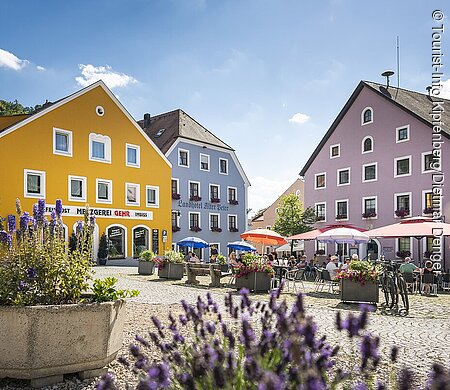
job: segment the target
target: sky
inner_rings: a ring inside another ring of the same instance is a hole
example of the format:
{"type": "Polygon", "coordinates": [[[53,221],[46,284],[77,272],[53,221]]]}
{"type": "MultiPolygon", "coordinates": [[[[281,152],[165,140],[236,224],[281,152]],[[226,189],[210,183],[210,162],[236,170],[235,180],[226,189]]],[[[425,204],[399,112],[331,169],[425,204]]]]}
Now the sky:
{"type": "MultiPolygon", "coordinates": [[[[17,100],[27,107],[61,98],[102,78],[137,121],[146,113],[153,115],[181,108],[221,139],[233,147],[252,185],[249,190],[249,206],[254,212],[273,203],[296,179],[301,169],[361,79],[384,83],[381,73],[387,69],[396,70],[396,38],[400,39],[400,87],[423,92],[431,82],[431,27],[438,25],[432,18],[433,9],[447,13],[445,1],[403,0],[399,1],[323,0],[310,1],[292,0],[84,0],[70,1],[50,0],[2,1],[0,15],[0,98],[4,100],[17,100]]],[[[444,89],[450,93],[450,79],[445,73],[446,57],[450,63],[449,37],[443,35],[444,67],[444,89]]]]}

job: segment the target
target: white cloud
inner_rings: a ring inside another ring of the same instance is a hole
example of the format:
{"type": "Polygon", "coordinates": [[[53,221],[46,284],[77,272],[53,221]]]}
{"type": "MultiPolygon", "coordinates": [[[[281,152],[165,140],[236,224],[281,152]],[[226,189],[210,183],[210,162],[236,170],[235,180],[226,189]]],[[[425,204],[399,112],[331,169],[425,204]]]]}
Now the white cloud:
{"type": "Polygon", "coordinates": [[[294,181],[295,177],[291,180],[274,180],[259,176],[260,177],[254,177],[249,179],[251,184],[248,191],[249,201],[249,206],[252,210],[248,215],[252,216],[259,210],[270,206],[294,181]]]}
{"type": "Polygon", "coordinates": [[[11,53],[5,50],[1,49],[0,50],[0,67],[10,68],[11,69],[16,70],[20,70],[29,64],[29,61],[20,59],[18,57],[11,53]]]}
{"type": "Polygon", "coordinates": [[[41,66],[37,65],[39,66],[36,66],[37,70],[41,71],[45,71],[46,70],[45,67],[41,66]]]}
{"type": "Polygon", "coordinates": [[[439,96],[445,99],[450,99],[450,79],[447,80],[442,82],[442,88],[439,96]]]}
{"type": "Polygon", "coordinates": [[[89,64],[80,64],[79,68],[81,71],[81,76],[76,77],[75,79],[80,86],[85,87],[101,79],[108,87],[112,89],[118,87],[124,87],[130,84],[136,83],[138,81],[131,76],[121,73],[113,71],[111,67],[107,65],[105,66],[96,66],[89,64]]]}
{"type": "Polygon", "coordinates": [[[295,113],[288,121],[292,123],[303,124],[309,121],[310,119],[310,117],[308,115],[300,113],[295,113]]]}

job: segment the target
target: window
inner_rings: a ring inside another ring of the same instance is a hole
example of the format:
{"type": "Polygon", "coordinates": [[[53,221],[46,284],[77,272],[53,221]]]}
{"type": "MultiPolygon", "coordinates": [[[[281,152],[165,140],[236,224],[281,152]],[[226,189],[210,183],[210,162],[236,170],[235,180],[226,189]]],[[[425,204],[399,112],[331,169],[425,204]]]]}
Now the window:
{"type": "Polygon", "coordinates": [[[407,141],[410,139],[409,131],[410,129],[409,125],[405,126],[404,126],[396,128],[396,143],[399,143],[407,141]]]}
{"type": "Polygon", "coordinates": [[[84,201],[85,203],[86,199],[87,185],[86,186],[87,181],[86,177],[73,176],[69,176],[69,197],[68,197],[70,201],[84,201]]]}
{"type": "Polygon", "coordinates": [[[361,118],[361,124],[364,125],[368,124],[373,122],[373,110],[371,107],[367,107],[362,111],[361,118]]]}
{"type": "Polygon", "coordinates": [[[340,144],[335,144],[337,145],[331,145],[330,148],[330,158],[335,158],[340,156],[340,144]]]}
{"type": "Polygon", "coordinates": [[[341,169],[337,171],[337,184],[338,186],[349,185],[350,183],[350,168],[344,168],[346,169],[341,169]]]}
{"type": "Polygon", "coordinates": [[[219,161],[219,173],[227,175],[228,173],[228,161],[229,160],[220,158],[219,161]]]}
{"type": "Polygon", "coordinates": [[[238,204],[237,197],[237,188],[233,187],[228,187],[228,202],[231,204],[238,204]]]}
{"type": "Polygon", "coordinates": [[[126,205],[135,206],[139,206],[140,204],[140,185],[138,184],[129,183],[125,183],[126,189],[126,205]]]}
{"type": "Polygon", "coordinates": [[[368,136],[364,138],[362,142],[362,152],[363,154],[372,152],[373,150],[373,138],[370,136],[368,136]]]}
{"type": "Polygon", "coordinates": [[[146,206],[149,207],[159,207],[159,187],[155,186],[151,186],[147,185],[146,188],[146,206]]]}
{"type": "Polygon", "coordinates": [[[200,228],[200,215],[199,213],[189,212],[189,225],[191,230],[200,228]]]}
{"type": "Polygon", "coordinates": [[[24,197],[37,198],[45,198],[45,172],[25,169],[24,172],[24,197]]]}
{"type": "Polygon", "coordinates": [[[171,187],[172,199],[180,199],[179,186],[179,180],[177,179],[172,179],[171,182],[171,187]]]}
{"type": "Polygon", "coordinates": [[[189,194],[190,200],[195,201],[199,201],[201,200],[200,193],[200,183],[198,182],[191,182],[190,180],[189,185],[189,194]]]}
{"type": "Polygon", "coordinates": [[[315,189],[322,189],[326,188],[326,173],[317,173],[319,174],[315,174],[315,189]]]}
{"type": "Polygon", "coordinates": [[[394,194],[394,203],[395,217],[402,218],[408,216],[410,216],[412,211],[411,208],[412,203],[411,200],[411,193],[409,192],[407,193],[402,193],[394,194]]]}
{"type": "Polygon", "coordinates": [[[111,140],[108,136],[98,135],[100,134],[91,133],[89,136],[89,160],[110,163],[111,161],[111,140]]]}
{"type": "Polygon", "coordinates": [[[200,155],[200,170],[209,171],[210,156],[209,155],[201,154],[200,155]]]}
{"type": "Polygon", "coordinates": [[[178,151],[178,165],[184,167],[189,167],[189,152],[188,150],[180,149],[178,151]]]}
{"type": "Polygon", "coordinates": [[[368,197],[363,197],[362,200],[362,218],[376,218],[377,216],[377,197],[375,196],[372,196],[368,197]]]}
{"type": "Polygon", "coordinates": [[[126,166],[135,167],[140,167],[140,146],[136,145],[126,144],[126,166]]]}
{"type": "Polygon", "coordinates": [[[337,200],[336,203],[336,220],[347,220],[348,218],[348,200],[337,200]]]}
{"type": "Polygon", "coordinates": [[[422,155],[422,173],[434,172],[433,166],[433,162],[434,160],[432,152],[423,152],[422,155]]]}
{"type": "Polygon", "coordinates": [[[210,200],[213,202],[217,202],[217,204],[220,200],[220,188],[218,185],[214,185],[210,184],[210,200]]]}
{"type": "Polygon", "coordinates": [[[213,213],[209,214],[210,226],[210,230],[218,230],[220,227],[220,218],[219,214],[211,214],[213,213]]]}
{"type": "Polygon", "coordinates": [[[324,202],[322,203],[316,203],[315,205],[316,221],[319,222],[325,222],[326,220],[326,203],[324,202]]]}
{"type": "Polygon", "coordinates": [[[172,224],[172,228],[177,228],[179,227],[178,223],[179,213],[178,211],[172,211],[171,216],[172,224]]]}
{"type": "Polygon", "coordinates": [[[422,192],[422,198],[423,214],[432,214],[434,210],[433,207],[433,194],[431,190],[425,190],[423,191],[422,192]]]}
{"type": "Polygon", "coordinates": [[[55,154],[72,157],[72,132],[70,131],[57,128],[53,128],[53,153],[55,154]]]}
{"type": "Polygon", "coordinates": [[[377,163],[370,163],[368,164],[364,164],[363,166],[362,173],[363,177],[362,178],[362,182],[369,182],[376,181],[377,179],[377,163]]]}
{"type": "Polygon", "coordinates": [[[96,202],[99,203],[104,203],[111,204],[112,202],[112,182],[111,180],[103,179],[96,179],[96,202]]]}
{"type": "Polygon", "coordinates": [[[230,232],[238,232],[237,221],[237,215],[228,215],[228,228],[230,232]]]}
{"type": "Polygon", "coordinates": [[[405,176],[410,176],[411,174],[411,156],[406,156],[402,157],[396,158],[394,160],[394,177],[405,176]]]}
{"type": "Polygon", "coordinates": [[[326,255],[327,253],[327,247],[326,243],[315,240],[316,252],[317,255],[326,255]]]}
{"type": "Polygon", "coordinates": [[[396,240],[397,251],[396,254],[398,257],[411,256],[411,238],[409,237],[401,237],[396,240]]]}

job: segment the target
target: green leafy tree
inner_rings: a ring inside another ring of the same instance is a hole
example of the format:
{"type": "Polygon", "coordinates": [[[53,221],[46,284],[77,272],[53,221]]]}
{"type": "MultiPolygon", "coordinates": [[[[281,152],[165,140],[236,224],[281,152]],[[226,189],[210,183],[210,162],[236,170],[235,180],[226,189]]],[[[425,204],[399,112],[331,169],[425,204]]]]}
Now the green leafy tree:
{"type": "Polygon", "coordinates": [[[33,107],[26,107],[21,104],[17,101],[17,100],[9,102],[11,101],[0,100],[0,116],[14,115],[21,114],[33,114],[39,110],[43,106],[41,105],[37,105],[33,107]]]}
{"type": "Polygon", "coordinates": [[[312,208],[303,209],[302,205],[298,198],[295,194],[289,194],[281,197],[278,209],[278,214],[274,225],[273,230],[285,237],[286,237],[312,230],[311,226],[316,220],[315,214],[312,208]]]}

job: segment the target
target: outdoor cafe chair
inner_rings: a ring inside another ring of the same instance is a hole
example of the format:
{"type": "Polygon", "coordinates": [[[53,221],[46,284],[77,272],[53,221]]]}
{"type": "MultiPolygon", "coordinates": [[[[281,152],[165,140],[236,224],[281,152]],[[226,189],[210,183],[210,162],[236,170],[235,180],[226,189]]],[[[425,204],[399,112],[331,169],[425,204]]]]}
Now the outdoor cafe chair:
{"type": "Polygon", "coordinates": [[[414,276],[412,272],[406,272],[402,274],[406,283],[407,289],[409,289],[413,294],[417,293],[417,285],[418,281],[417,280],[414,276]]]}
{"type": "Polygon", "coordinates": [[[316,271],[315,286],[315,291],[319,291],[320,288],[323,288],[324,279],[323,276],[323,271],[325,270],[318,268],[316,268],[317,273],[316,271]]]}
{"type": "Polygon", "coordinates": [[[442,290],[446,291],[450,291],[450,274],[448,273],[442,275],[442,290]]]}
{"type": "Polygon", "coordinates": [[[432,295],[436,295],[437,297],[437,283],[435,277],[435,275],[431,273],[427,274],[423,274],[422,276],[421,285],[421,294],[424,294],[424,284],[430,284],[430,294],[432,295]]]}
{"type": "Polygon", "coordinates": [[[325,269],[325,270],[322,271],[323,277],[324,282],[322,286],[322,291],[325,286],[328,286],[328,290],[329,294],[330,292],[334,293],[338,291],[338,290],[339,289],[335,290],[336,285],[337,287],[339,286],[339,282],[335,280],[332,280],[330,275],[329,271],[325,269]]]}
{"type": "Polygon", "coordinates": [[[284,278],[286,285],[287,290],[289,291],[291,284],[292,284],[294,291],[297,292],[297,288],[296,283],[300,283],[305,292],[305,288],[303,283],[304,269],[295,269],[285,273],[284,278]]]}

